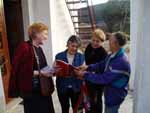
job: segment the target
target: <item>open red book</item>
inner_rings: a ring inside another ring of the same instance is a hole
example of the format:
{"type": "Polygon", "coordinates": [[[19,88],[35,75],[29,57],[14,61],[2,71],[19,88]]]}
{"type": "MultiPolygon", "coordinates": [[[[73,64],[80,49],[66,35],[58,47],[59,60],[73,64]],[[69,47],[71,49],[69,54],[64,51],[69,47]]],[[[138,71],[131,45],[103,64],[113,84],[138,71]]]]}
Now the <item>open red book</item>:
{"type": "Polygon", "coordinates": [[[57,76],[62,77],[69,77],[74,75],[74,71],[75,67],[72,65],[61,60],[56,60],[56,62],[55,66],[59,68],[60,68],[60,70],[58,74],[57,72],[57,76]]]}

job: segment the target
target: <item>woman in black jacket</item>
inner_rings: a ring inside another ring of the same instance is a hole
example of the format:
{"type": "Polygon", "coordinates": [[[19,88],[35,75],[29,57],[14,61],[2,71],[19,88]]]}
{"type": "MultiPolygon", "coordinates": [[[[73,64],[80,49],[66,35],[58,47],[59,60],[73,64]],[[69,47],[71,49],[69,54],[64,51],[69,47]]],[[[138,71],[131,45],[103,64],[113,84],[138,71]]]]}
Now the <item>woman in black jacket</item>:
{"type": "MultiPolygon", "coordinates": [[[[103,31],[100,29],[96,29],[92,34],[91,42],[87,47],[85,51],[85,57],[86,65],[93,64],[94,64],[103,60],[106,58],[107,54],[106,50],[104,49],[102,45],[105,39],[105,35],[103,31]]],[[[87,86],[89,91],[89,97],[91,108],[89,112],[90,113],[102,113],[103,110],[102,101],[103,86],[101,85],[94,84],[89,82],[87,82],[87,86]]],[[[100,70],[97,70],[97,73],[103,73],[98,71],[100,70]]]]}

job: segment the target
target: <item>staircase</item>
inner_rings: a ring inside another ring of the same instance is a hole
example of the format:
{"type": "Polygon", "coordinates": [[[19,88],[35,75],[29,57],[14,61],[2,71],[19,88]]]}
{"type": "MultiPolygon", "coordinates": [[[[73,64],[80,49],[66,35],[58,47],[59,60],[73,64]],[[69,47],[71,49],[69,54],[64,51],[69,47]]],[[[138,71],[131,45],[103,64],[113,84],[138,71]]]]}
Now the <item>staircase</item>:
{"type": "Polygon", "coordinates": [[[92,32],[95,28],[96,27],[95,20],[94,11],[92,6],[89,6],[89,1],[87,0],[65,0],[66,2],[67,7],[69,11],[73,24],[75,30],[75,34],[79,36],[81,38],[82,44],[82,48],[85,48],[89,42],[91,37],[92,32]]]}

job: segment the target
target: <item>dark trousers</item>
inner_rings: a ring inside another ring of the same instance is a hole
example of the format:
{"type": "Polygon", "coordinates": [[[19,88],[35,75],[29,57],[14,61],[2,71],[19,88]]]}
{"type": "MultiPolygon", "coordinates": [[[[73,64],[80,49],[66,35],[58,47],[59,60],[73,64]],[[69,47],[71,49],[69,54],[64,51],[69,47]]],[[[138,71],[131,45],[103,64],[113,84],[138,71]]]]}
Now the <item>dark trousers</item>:
{"type": "Polygon", "coordinates": [[[109,107],[110,106],[105,105],[105,113],[119,113],[119,111],[120,105],[117,105],[109,107]]]}
{"type": "Polygon", "coordinates": [[[31,96],[33,97],[29,97],[23,98],[24,108],[24,113],[55,113],[54,110],[52,99],[52,97],[51,96],[47,97],[41,96],[31,96]]]}
{"type": "Polygon", "coordinates": [[[89,93],[89,99],[91,107],[90,111],[87,113],[102,113],[103,109],[102,94],[103,96],[103,86],[95,84],[89,83],[88,81],[87,85],[89,93]]]}
{"type": "MultiPolygon", "coordinates": [[[[62,92],[57,91],[58,97],[61,105],[62,113],[69,113],[70,104],[70,100],[71,102],[72,110],[76,105],[77,101],[80,94],[78,91],[77,93],[72,90],[72,88],[68,88],[66,92],[62,93],[62,92]]],[[[78,108],[81,109],[83,108],[78,108]]]]}

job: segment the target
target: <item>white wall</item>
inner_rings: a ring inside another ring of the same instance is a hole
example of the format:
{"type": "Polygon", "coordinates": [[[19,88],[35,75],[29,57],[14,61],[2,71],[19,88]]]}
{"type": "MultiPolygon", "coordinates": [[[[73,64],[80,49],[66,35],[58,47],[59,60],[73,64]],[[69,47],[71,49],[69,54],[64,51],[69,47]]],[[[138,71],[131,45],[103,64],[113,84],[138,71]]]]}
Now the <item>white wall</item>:
{"type": "Polygon", "coordinates": [[[131,90],[134,90],[135,84],[134,80],[136,75],[135,74],[136,59],[136,51],[137,49],[136,50],[137,46],[136,48],[137,44],[138,31],[137,33],[138,29],[138,25],[137,22],[139,18],[137,18],[138,14],[137,12],[139,12],[133,8],[136,7],[138,7],[137,1],[136,3],[134,0],[131,0],[131,6],[132,4],[131,11],[131,32],[129,33],[131,33],[130,37],[131,35],[131,40],[130,44],[131,42],[130,46],[131,50],[130,54],[131,66],[132,71],[131,69],[131,75],[129,83],[130,86],[129,86],[131,90]]]}
{"type": "Polygon", "coordinates": [[[23,23],[24,27],[23,25],[24,29],[24,34],[25,40],[26,40],[30,39],[28,37],[28,32],[27,34],[28,30],[29,29],[27,29],[30,24],[33,23],[33,13],[32,4],[32,0],[22,0],[22,5],[23,19],[23,23]]]}
{"type": "Polygon", "coordinates": [[[42,22],[49,26],[49,36],[48,40],[45,44],[43,48],[47,58],[48,63],[51,65],[57,52],[63,51],[66,47],[66,42],[69,36],[73,34],[74,34],[73,24],[72,23],[70,15],[65,3],[65,0],[22,0],[23,14],[24,27],[25,35],[25,40],[29,39],[28,38],[27,31],[28,25],[32,24],[34,22],[42,22]]]}
{"type": "Polygon", "coordinates": [[[26,0],[24,1],[22,0],[22,6],[23,14],[24,28],[26,40],[28,39],[27,30],[29,25],[35,22],[41,22],[47,25],[48,25],[49,29],[49,37],[44,46],[43,45],[43,49],[45,53],[47,58],[48,64],[52,64],[52,58],[53,60],[52,53],[52,42],[51,31],[50,16],[50,1],[48,0],[26,0]]]}
{"type": "MultiPolygon", "coordinates": [[[[131,8],[133,9],[131,13],[133,17],[134,15],[135,17],[135,23],[131,23],[131,27],[135,24],[137,25],[137,29],[136,29],[132,31],[136,34],[135,37],[137,39],[136,44],[137,44],[136,48],[136,55],[135,72],[135,90],[134,107],[134,113],[150,113],[150,103],[149,105],[150,99],[150,50],[149,46],[150,40],[150,21],[149,23],[150,17],[150,13],[149,15],[150,7],[150,0],[134,0],[133,2],[132,0],[132,4],[131,8]]],[[[134,38],[133,36],[132,38],[134,38]]],[[[131,49],[133,49],[132,47],[131,49]]]]}
{"type": "Polygon", "coordinates": [[[55,54],[59,52],[64,50],[66,47],[66,42],[70,35],[74,34],[73,24],[71,20],[71,18],[69,14],[69,12],[66,5],[65,0],[50,0],[51,2],[51,21],[52,35],[53,51],[54,57],[55,55],[55,54]]]}
{"type": "Polygon", "coordinates": [[[0,69],[0,113],[6,113],[6,107],[5,104],[6,106],[5,102],[4,91],[2,81],[1,68],[0,69]]]}

